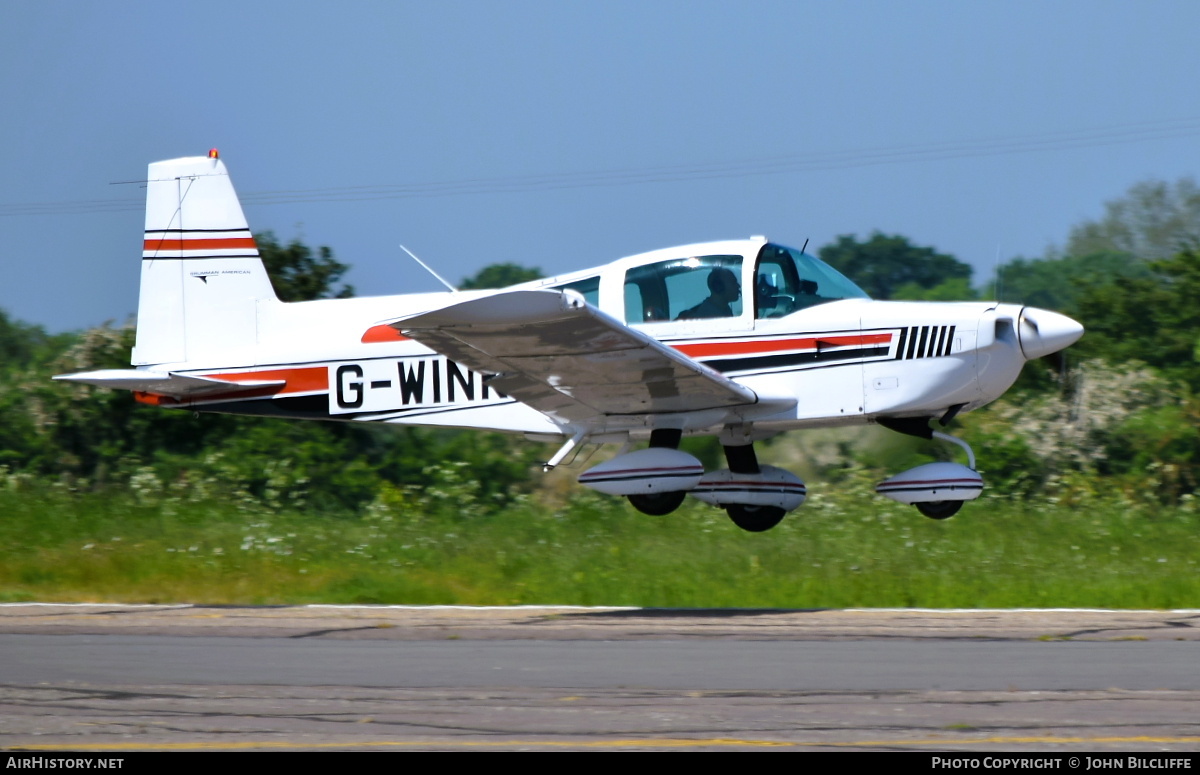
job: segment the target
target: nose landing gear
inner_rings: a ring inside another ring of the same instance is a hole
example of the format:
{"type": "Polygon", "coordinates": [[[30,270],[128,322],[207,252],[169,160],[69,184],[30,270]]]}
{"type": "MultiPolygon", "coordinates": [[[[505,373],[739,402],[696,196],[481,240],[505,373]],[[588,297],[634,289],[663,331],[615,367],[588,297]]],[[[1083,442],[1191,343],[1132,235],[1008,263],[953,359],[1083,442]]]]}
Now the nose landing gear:
{"type": "Polygon", "coordinates": [[[923,515],[929,518],[937,520],[942,520],[947,519],[957,514],[963,505],[963,501],[934,501],[930,502],[919,502],[914,504],[918,511],[923,515]]]}
{"type": "Polygon", "coordinates": [[[948,462],[939,462],[922,465],[896,475],[877,485],[876,492],[898,502],[915,506],[923,516],[941,521],[957,514],[965,501],[978,498],[983,488],[982,478],[975,469],[975,456],[969,445],[960,439],[928,428],[928,418],[879,418],[879,424],[902,433],[929,439],[935,438],[961,446],[966,451],[969,466],[948,462]]]}

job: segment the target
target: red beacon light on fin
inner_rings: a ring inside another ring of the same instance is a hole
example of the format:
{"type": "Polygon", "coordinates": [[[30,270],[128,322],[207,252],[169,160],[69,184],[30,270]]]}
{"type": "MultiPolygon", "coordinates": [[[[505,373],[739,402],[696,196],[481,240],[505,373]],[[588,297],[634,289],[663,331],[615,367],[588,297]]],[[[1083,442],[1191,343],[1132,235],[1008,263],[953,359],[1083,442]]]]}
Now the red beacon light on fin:
{"type": "Polygon", "coordinates": [[[215,148],[211,148],[208,153],[208,157],[212,159],[219,159],[219,151],[215,148]]]}

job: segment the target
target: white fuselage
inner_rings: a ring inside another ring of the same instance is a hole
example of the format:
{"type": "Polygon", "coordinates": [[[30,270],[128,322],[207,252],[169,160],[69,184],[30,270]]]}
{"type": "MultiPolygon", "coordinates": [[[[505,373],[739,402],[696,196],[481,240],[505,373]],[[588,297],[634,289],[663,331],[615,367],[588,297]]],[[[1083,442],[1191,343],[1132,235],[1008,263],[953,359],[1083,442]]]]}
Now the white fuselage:
{"type": "MultiPolygon", "coordinates": [[[[888,302],[854,298],[817,304],[779,317],[755,317],[747,303],[738,316],[717,319],[634,322],[630,325],[768,398],[795,397],[795,404],[775,414],[756,416],[753,424],[762,431],[866,423],[879,416],[939,416],[955,406],[963,412],[997,399],[1015,381],[1025,360],[1017,334],[1021,307],[984,302],[888,302]]],[[[227,351],[214,346],[210,359],[153,365],[158,370],[218,376],[229,380],[286,379],[282,390],[251,397],[208,396],[172,403],[200,410],[445,426],[556,435],[566,432],[546,416],[489,388],[484,378],[381,323],[494,292],[472,291],[284,303],[271,299],[257,301],[253,363],[230,364],[227,351]]],[[[560,288],[578,283],[580,277],[599,277],[597,292],[589,301],[614,318],[629,319],[620,283],[628,269],[661,260],[668,251],[656,251],[593,270],[525,284],[523,288],[560,288]]],[[[705,249],[746,253],[747,274],[753,270],[753,253],[762,243],[739,241],[673,249],[670,254],[685,255],[705,249]]],[[[645,436],[654,422],[643,417],[612,418],[601,433],[645,436]]],[[[697,413],[682,424],[686,433],[717,432],[728,419],[724,414],[697,413]]]]}

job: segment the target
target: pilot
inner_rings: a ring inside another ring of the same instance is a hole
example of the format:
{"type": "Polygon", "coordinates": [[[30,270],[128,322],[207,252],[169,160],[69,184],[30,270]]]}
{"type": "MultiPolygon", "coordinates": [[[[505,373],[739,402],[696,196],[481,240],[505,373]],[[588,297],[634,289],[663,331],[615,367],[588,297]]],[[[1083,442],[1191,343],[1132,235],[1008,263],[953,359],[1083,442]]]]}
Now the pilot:
{"type": "Polygon", "coordinates": [[[683,311],[677,316],[677,320],[731,317],[735,314],[730,305],[741,297],[740,285],[735,275],[729,268],[717,267],[712,270],[707,279],[710,296],[699,304],[683,311]]]}
{"type": "Polygon", "coordinates": [[[816,282],[811,280],[801,280],[799,283],[798,292],[795,299],[795,309],[801,309],[818,304],[828,300],[823,298],[818,295],[818,286],[816,282]]]}
{"type": "Polygon", "coordinates": [[[780,300],[779,292],[772,279],[766,275],[760,274],[757,279],[755,293],[757,316],[761,318],[766,317],[773,313],[778,305],[780,300]]]}

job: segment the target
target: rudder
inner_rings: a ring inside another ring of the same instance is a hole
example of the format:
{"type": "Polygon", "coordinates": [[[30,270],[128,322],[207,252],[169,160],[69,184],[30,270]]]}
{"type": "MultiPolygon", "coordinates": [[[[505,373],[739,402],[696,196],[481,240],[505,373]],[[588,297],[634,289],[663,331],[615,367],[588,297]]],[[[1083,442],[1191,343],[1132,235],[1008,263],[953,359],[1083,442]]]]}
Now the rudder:
{"type": "Polygon", "coordinates": [[[149,164],[145,231],[137,325],[137,338],[132,360],[135,366],[173,364],[234,366],[254,363],[260,306],[279,304],[224,164],[213,150],[207,157],[188,157],[149,164]]]}

